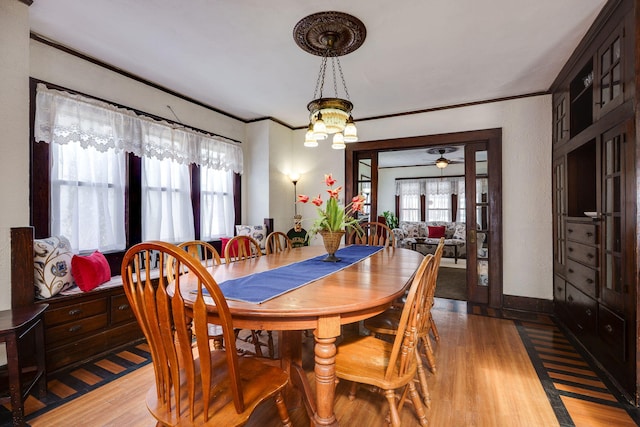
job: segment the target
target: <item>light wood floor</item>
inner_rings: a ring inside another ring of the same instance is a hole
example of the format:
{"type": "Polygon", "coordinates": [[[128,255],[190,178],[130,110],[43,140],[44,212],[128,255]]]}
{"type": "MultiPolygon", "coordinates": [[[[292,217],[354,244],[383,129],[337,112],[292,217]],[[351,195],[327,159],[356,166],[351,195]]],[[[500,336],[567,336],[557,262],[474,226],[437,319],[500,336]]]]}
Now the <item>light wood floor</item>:
{"type": "MultiPolygon", "coordinates": [[[[559,422],[524,346],[515,323],[509,320],[466,314],[465,302],[439,300],[433,312],[442,340],[435,348],[437,361],[437,373],[428,378],[432,401],[427,415],[431,426],[558,426],[559,422]]],[[[154,426],[155,422],[145,408],[144,395],[154,379],[151,364],[29,421],[31,426],[154,426]]],[[[348,384],[340,383],[337,388],[335,409],[338,420],[342,426],[386,426],[384,419],[387,409],[384,398],[365,389],[359,390],[357,398],[353,403],[347,399],[348,384]]],[[[614,421],[606,416],[598,418],[591,415],[588,410],[582,410],[575,424],[588,426],[609,425],[635,425],[628,416],[614,421]]],[[[272,404],[268,401],[251,418],[249,426],[278,426],[279,422],[272,404]]],[[[309,421],[302,407],[288,408],[295,426],[309,426],[309,421]]],[[[412,426],[418,424],[409,404],[401,413],[403,425],[412,426]]],[[[312,348],[312,337],[305,342],[307,352],[312,348]]],[[[311,357],[304,368],[311,369],[311,357]]]]}

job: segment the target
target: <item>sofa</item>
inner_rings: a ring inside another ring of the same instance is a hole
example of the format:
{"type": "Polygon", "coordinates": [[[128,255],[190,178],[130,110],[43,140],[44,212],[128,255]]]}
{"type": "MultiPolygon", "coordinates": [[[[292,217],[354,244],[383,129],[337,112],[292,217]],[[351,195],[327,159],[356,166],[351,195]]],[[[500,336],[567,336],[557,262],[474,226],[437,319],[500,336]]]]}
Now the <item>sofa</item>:
{"type": "Polygon", "coordinates": [[[420,222],[400,221],[397,228],[392,229],[396,242],[396,247],[414,249],[424,254],[434,253],[441,237],[445,237],[445,246],[443,250],[443,257],[453,258],[457,261],[458,258],[466,258],[466,224],[462,222],[430,221],[426,222],[420,222]]]}

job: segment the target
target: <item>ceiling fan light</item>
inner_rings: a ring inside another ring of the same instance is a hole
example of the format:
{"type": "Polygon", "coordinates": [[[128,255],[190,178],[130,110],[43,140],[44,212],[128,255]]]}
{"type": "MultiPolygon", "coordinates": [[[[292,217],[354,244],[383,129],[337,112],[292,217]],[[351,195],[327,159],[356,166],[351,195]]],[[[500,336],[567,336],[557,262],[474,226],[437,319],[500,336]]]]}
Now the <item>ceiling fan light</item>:
{"type": "Polygon", "coordinates": [[[449,163],[449,162],[446,158],[442,157],[439,157],[435,162],[435,166],[440,169],[443,169],[447,167],[449,163]]]}

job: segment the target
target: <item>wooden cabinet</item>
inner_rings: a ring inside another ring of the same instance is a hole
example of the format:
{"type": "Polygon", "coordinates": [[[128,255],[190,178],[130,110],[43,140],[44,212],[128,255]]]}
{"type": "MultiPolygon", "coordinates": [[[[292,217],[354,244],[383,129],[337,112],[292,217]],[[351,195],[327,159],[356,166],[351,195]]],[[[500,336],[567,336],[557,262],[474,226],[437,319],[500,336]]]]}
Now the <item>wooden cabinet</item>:
{"type": "Polygon", "coordinates": [[[635,95],[636,77],[633,71],[638,58],[635,30],[636,2],[628,0],[616,0],[608,3],[552,86],[553,96],[553,177],[554,273],[553,294],[556,315],[621,387],[630,401],[638,405],[640,376],[635,362],[638,354],[636,323],[638,316],[638,296],[636,248],[639,238],[636,206],[640,202],[636,153],[638,145],[635,126],[640,118],[640,110],[635,95]]]}
{"type": "Polygon", "coordinates": [[[44,301],[49,304],[44,316],[44,320],[46,351],[46,364],[48,372],[53,372],[82,362],[98,355],[133,342],[144,337],[121,286],[103,290],[96,290],[78,295],[53,297],[44,301]]]}

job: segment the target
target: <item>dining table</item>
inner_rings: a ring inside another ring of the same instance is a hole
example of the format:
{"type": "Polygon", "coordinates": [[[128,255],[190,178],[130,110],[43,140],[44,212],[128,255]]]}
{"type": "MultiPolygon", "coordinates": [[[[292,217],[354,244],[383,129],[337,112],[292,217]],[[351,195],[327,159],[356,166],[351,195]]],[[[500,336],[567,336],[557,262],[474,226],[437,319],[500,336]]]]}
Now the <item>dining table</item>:
{"type": "MultiPolygon", "coordinates": [[[[258,303],[226,298],[232,316],[234,328],[278,331],[279,365],[289,374],[291,387],[298,390],[312,423],[317,426],[338,426],[334,410],[334,403],[336,380],[335,369],[336,341],[341,334],[342,325],[351,324],[374,316],[386,310],[394,301],[402,296],[409,285],[423,257],[419,252],[401,248],[385,247],[343,268],[338,265],[336,271],[284,292],[258,303]],[[306,330],[313,330],[315,394],[302,367],[302,331],[306,330]]],[[[326,254],[324,247],[311,245],[237,262],[208,267],[209,272],[224,291],[225,282],[245,277],[250,282],[260,282],[263,273],[297,264],[326,254]]],[[[181,281],[181,292],[187,301],[193,293],[195,284],[190,288],[189,281],[181,281]]],[[[216,324],[216,306],[208,305],[208,321],[216,324]]]]}

